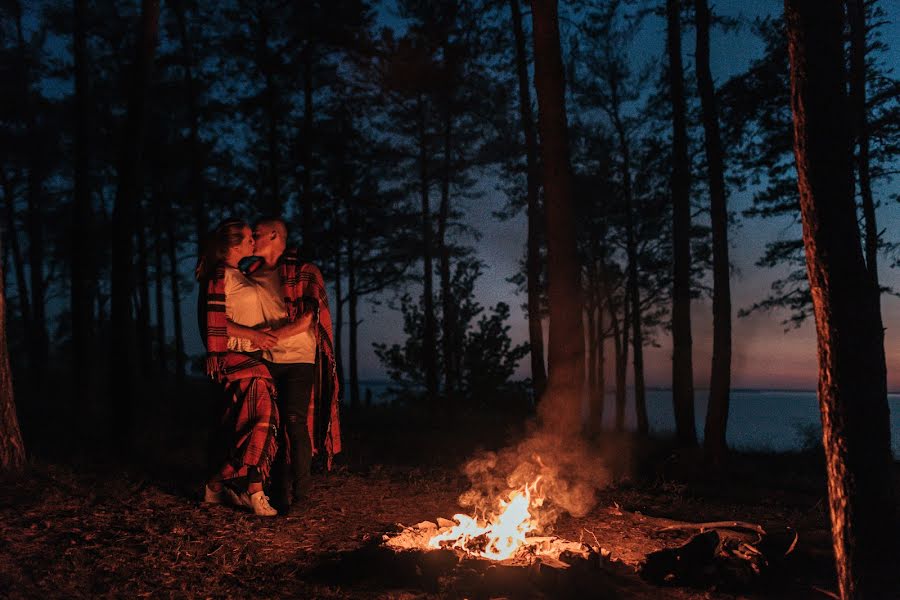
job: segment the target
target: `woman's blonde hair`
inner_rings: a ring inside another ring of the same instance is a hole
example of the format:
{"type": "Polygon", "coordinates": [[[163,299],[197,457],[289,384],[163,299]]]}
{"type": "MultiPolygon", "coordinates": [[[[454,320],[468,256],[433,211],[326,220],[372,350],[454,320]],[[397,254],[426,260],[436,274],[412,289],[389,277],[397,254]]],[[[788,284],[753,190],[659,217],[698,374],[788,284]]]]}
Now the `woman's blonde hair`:
{"type": "Polygon", "coordinates": [[[230,248],[240,245],[243,239],[243,229],[249,226],[245,220],[234,218],[229,218],[222,222],[213,230],[206,234],[201,245],[201,252],[195,270],[195,276],[198,281],[206,281],[212,277],[219,262],[225,258],[230,248]]]}

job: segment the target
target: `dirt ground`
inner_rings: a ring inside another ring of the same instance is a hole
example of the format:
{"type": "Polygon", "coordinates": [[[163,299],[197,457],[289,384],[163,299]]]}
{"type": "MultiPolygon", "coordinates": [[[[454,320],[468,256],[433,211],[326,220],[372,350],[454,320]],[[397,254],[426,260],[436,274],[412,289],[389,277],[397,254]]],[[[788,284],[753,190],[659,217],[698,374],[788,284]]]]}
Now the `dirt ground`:
{"type": "MultiPolygon", "coordinates": [[[[145,445],[143,457],[124,464],[93,459],[35,459],[24,477],[1,482],[0,497],[0,597],[155,597],[434,598],[459,596],[452,587],[424,589],[406,584],[398,587],[352,573],[352,566],[322,578],[317,567],[379,541],[386,530],[460,512],[455,500],[468,484],[458,467],[476,447],[498,447],[517,433],[514,427],[495,427],[479,418],[464,436],[414,418],[398,419],[384,415],[365,415],[346,421],[347,455],[335,472],[317,475],[309,501],[300,514],[266,519],[233,508],[201,503],[203,437],[176,432],[145,445]]],[[[728,474],[711,480],[692,466],[694,457],[656,449],[639,456],[642,464],[598,494],[595,508],[584,518],[563,517],[556,525],[556,536],[596,543],[611,551],[618,575],[595,597],[658,598],[825,598],[834,591],[824,489],[814,455],[743,455],[735,457],[728,474]],[[714,582],[696,587],[654,586],[635,575],[648,552],[683,545],[696,531],[661,531],[674,521],[695,523],[720,520],[757,522],[771,532],[791,527],[798,532],[798,545],[778,574],[741,589],[717,590],[714,582]]]]}

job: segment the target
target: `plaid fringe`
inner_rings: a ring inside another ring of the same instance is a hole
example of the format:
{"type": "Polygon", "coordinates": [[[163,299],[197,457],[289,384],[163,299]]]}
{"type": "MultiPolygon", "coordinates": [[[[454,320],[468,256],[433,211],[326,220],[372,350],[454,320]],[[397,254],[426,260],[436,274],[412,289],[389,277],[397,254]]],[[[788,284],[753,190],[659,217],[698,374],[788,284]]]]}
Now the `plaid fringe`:
{"type": "Polygon", "coordinates": [[[317,344],[317,361],[320,367],[325,366],[324,376],[331,379],[331,398],[320,398],[328,413],[328,424],[323,437],[316,426],[316,403],[322,390],[315,390],[310,400],[307,423],[314,456],[323,448],[326,453],[328,469],[332,467],[333,457],[341,451],[341,442],[338,395],[339,391],[333,340],[333,328],[324,279],[318,267],[311,263],[304,263],[299,260],[295,249],[284,253],[280,262],[284,301],[288,312],[288,318],[292,322],[304,311],[307,304],[311,304],[315,309],[314,322],[317,344]]]}

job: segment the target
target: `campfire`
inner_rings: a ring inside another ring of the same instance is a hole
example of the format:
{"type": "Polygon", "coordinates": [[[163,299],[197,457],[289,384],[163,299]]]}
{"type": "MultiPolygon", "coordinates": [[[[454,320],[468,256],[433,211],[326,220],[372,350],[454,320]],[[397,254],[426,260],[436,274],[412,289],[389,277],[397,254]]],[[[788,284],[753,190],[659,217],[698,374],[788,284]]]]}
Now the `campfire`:
{"type": "Polygon", "coordinates": [[[452,521],[438,517],[437,522],[425,521],[402,529],[398,535],[384,535],[384,545],[396,551],[413,550],[422,551],[446,549],[456,552],[460,558],[485,559],[511,565],[540,563],[557,568],[567,568],[575,560],[609,557],[609,552],[601,549],[599,543],[594,546],[580,541],[576,542],[552,536],[538,535],[540,526],[539,513],[546,499],[540,488],[541,480],[540,475],[531,482],[511,491],[497,502],[498,509],[487,516],[454,515],[452,521]]]}

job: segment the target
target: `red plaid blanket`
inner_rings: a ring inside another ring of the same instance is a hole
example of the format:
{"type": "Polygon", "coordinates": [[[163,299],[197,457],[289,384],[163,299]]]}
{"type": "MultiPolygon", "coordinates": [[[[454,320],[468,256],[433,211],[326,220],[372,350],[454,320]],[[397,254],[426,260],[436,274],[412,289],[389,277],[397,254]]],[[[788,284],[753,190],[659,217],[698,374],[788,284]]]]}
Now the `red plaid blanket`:
{"type": "Polygon", "coordinates": [[[223,480],[246,477],[252,468],[257,470],[265,482],[268,478],[271,464],[277,448],[276,439],[279,417],[274,398],[275,390],[271,375],[265,365],[251,356],[228,351],[225,308],[224,263],[217,267],[215,275],[207,284],[205,303],[207,360],[207,373],[225,386],[226,406],[222,420],[225,435],[229,438],[229,458],[219,474],[223,480]]]}
{"type": "Polygon", "coordinates": [[[318,386],[310,400],[307,423],[313,448],[313,455],[324,449],[330,469],[334,455],[341,451],[341,443],[338,394],[339,390],[334,350],[332,321],[323,276],[315,264],[299,262],[295,249],[284,253],[280,261],[283,294],[289,320],[293,322],[304,309],[304,302],[315,307],[314,324],[317,341],[317,363],[329,385],[318,386]],[[327,388],[329,397],[322,397],[322,388],[327,388]],[[316,426],[320,420],[325,423],[323,427],[316,426]]]}

